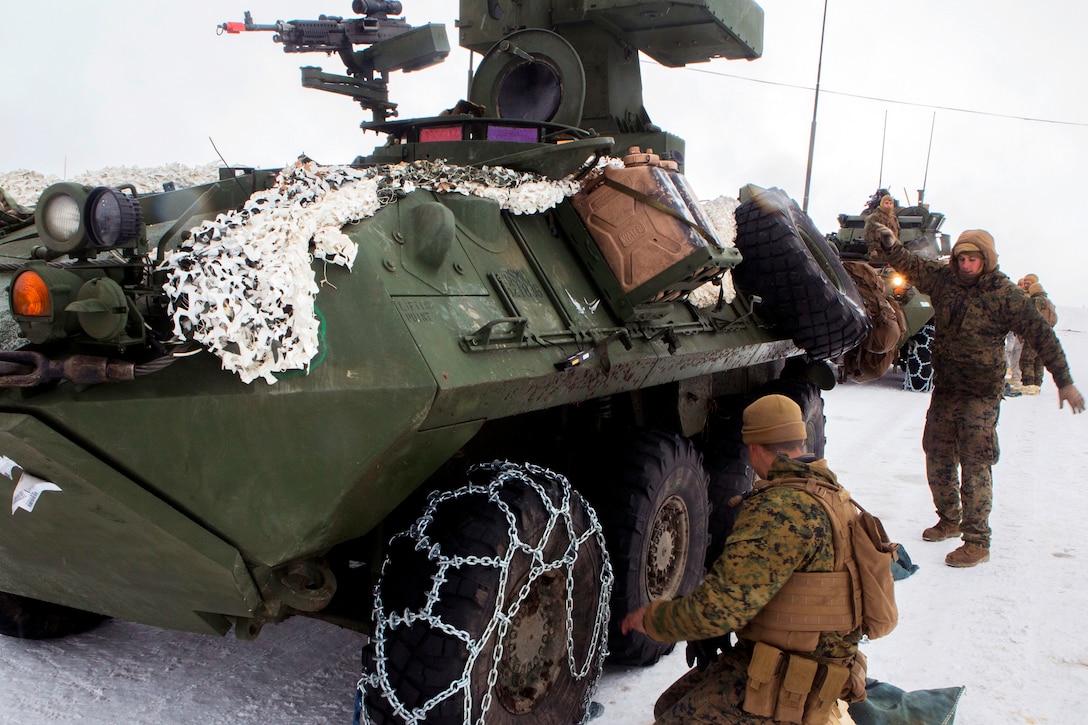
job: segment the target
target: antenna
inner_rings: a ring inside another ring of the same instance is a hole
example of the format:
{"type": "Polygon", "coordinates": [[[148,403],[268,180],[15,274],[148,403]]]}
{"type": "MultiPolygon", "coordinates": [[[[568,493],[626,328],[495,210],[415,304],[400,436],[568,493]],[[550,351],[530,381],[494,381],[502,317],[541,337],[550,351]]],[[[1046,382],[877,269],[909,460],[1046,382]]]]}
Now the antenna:
{"type": "Polygon", "coordinates": [[[882,145],[880,159],[880,165],[877,188],[883,188],[882,179],[884,155],[886,138],[887,116],[887,110],[885,111],[884,124],[882,134],[882,145]]]}
{"type": "Polygon", "coordinates": [[[923,185],[921,189],[919,189],[918,204],[921,206],[923,202],[928,175],[928,169],[932,147],[933,136],[934,134],[936,112],[934,111],[931,124],[931,130],[929,142],[929,146],[927,150],[927,157],[923,181],[923,185]]]}
{"type": "Polygon", "coordinates": [[[816,128],[819,90],[822,67],[822,58],[825,32],[826,28],[827,0],[825,0],[824,4],[816,84],[808,156],[802,211],[807,213],[808,206],[816,128]]]}

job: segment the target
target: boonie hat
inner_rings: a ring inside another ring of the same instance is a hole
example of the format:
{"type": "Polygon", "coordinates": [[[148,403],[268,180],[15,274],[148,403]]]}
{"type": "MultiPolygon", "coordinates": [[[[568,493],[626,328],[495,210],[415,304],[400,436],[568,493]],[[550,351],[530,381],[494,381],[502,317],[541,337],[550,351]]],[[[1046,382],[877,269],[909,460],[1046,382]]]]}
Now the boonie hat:
{"type": "Polygon", "coordinates": [[[742,436],[744,444],[766,444],[799,441],[806,440],[806,429],[800,406],[788,397],[778,394],[771,394],[761,398],[744,409],[742,417],[742,436]]]}

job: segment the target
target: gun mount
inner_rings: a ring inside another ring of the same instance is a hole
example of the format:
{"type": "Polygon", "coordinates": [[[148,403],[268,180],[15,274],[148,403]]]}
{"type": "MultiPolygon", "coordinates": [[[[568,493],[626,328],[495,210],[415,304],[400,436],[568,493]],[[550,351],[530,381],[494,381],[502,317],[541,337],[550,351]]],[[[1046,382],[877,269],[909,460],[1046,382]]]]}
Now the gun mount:
{"type": "Polygon", "coordinates": [[[302,67],[302,86],[347,95],[358,101],[363,108],[373,113],[375,123],[396,115],[396,104],[389,101],[388,73],[399,70],[408,72],[429,67],[444,60],[450,51],[444,25],[431,24],[413,29],[404,20],[388,17],[402,12],[402,4],[395,0],[352,0],[353,11],[365,17],[356,18],[322,15],[316,20],[277,21],[273,24],[256,24],[250,11],[245,11],[243,23],[225,22],[219,26],[219,31],[231,34],[246,32],[274,32],[273,41],[284,45],[284,53],[337,52],[348,70],[349,76],[331,74],[314,67],[302,67]],[[371,46],[361,52],[354,49],[359,45],[371,46]]]}

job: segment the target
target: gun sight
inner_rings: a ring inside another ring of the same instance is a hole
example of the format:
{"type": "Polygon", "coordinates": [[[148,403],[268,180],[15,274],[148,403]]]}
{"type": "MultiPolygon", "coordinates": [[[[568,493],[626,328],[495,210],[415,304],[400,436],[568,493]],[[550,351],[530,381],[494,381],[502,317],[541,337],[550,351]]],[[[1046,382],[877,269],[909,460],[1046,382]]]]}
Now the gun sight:
{"type": "Polygon", "coordinates": [[[385,17],[389,15],[398,15],[402,13],[403,9],[403,4],[398,0],[353,0],[352,4],[352,8],[355,13],[361,15],[380,17],[385,17]]]}

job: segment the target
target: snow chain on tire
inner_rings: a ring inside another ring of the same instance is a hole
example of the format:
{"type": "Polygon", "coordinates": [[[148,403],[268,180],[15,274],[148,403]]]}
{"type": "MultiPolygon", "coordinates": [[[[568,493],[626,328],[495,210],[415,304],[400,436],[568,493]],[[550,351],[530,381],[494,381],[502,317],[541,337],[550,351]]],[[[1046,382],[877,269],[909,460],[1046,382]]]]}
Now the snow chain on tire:
{"type": "Polygon", "coordinates": [[[734,271],[734,279],[737,286],[763,299],[759,309],[802,349],[815,359],[833,359],[856,347],[869,333],[871,325],[859,293],[836,254],[808,216],[781,189],[771,188],[760,192],[740,205],[735,212],[738,227],[737,246],[744,258],[734,271]]]}
{"type": "Polygon", "coordinates": [[[900,363],[904,371],[903,390],[915,392],[931,392],[933,387],[933,372],[931,356],[931,346],[934,336],[934,327],[932,323],[928,323],[906,342],[900,352],[900,363]]]}
{"type": "Polygon", "coordinates": [[[597,514],[563,476],[537,466],[498,461],[470,468],[468,484],[456,490],[431,494],[425,511],[410,528],[392,538],[375,593],[374,634],[364,650],[364,673],[358,684],[356,718],[361,723],[518,723],[585,722],[604,663],[613,576],[597,514]]]}

